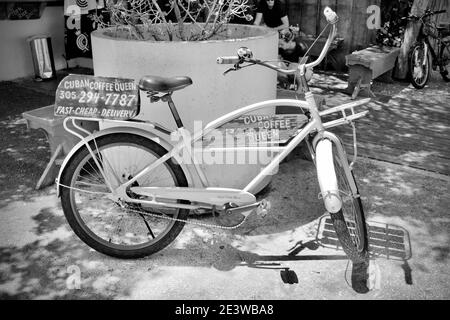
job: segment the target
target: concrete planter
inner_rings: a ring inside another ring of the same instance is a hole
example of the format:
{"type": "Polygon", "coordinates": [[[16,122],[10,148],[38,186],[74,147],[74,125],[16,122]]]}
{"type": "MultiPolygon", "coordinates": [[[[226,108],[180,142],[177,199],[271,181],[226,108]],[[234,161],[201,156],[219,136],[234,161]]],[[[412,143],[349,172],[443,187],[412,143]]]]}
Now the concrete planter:
{"type": "MultiPolygon", "coordinates": [[[[249,47],[257,58],[264,60],[273,60],[277,58],[278,33],[275,31],[260,27],[244,25],[230,25],[227,40],[195,41],[140,41],[114,37],[114,28],[98,30],[92,33],[93,64],[95,76],[135,78],[137,83],[140,78],[146,75],[173,76],[190,76],[194,84],[172,95],[185,127],[193,130],[195,121],[201,121],[203,126],[216,118],[243,106],[263,100],[276,98],[276,72],[257,66],[230,73],[224,77],[223,73],[229,66],[216,64],[217,56],[228,56],[235,55],[238,48],[244,46],[249,47]]],[[[261,165],[208,165],[204,166],[211,184],[231,187],[243,187],[259,172],[261,165]]],[[[150,104],[149,100],[143,92],[141,98],[141,111],[138,118],[157,122],[171,129],[177,128],[166,103],[160,102],[150,104]]]]}

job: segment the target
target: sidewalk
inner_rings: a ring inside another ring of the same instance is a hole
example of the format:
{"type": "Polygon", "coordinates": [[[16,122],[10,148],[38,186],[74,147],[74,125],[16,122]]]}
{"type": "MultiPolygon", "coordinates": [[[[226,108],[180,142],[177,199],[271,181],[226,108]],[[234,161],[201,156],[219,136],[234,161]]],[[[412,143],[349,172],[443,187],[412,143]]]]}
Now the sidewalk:
{"type": "MultiPolygon", "coordinates": [[[[447,175],[450,175],[450,150],[448,146],[450,139],[450,84],[442,81],[439,73],[433,72],[432,79],[425,89],[417,90],[407,83],[402,82],[386,83],[375,82],[372,88],[377,96],[365,107],[370,111],[369,115],[357,121],[358,147],[358,154],[374,159],[447,175]]],[[[350,101],[349,96],[341,92],[347,87],[346,79],[339,75],[335,76],[315,75],[311,85],[314,92],[325,96],[328,106],[333,107],[350,101]]],[[[349,152],[353,150],[352,141],[352,132],[350,126],[342,126],[332,130],[340,136],[346,144],[349,152]]],[[[281,96],[293,97],[291,93],[282,91],[281,96]]]]}
{"type": "MultiPolygon", "coordinates": [[[[0,298],[31,299],[216,299],[220,300],[291,299],[450,299],[449,234],[450,219],[446,213],[450,206],[448,146],[449,120],[446,109],[450,104],[450,93],[442,90],[446,84],[434,77],[430,87],[417,93],[406,84],[377,84],[374,89],[377,99],[369,105],[372,114],[358,124],[358,137],[363,146],[357,151],[361,157],[355,167],[355,175],[359,184],[369,223],[390,224],[404,228],[410,233],[412,257],[404,261],[375,257],[371,264],[371,291],[365,294],[357,294],[350,284],[351,267],[342,251],[321,246],[316,237],[320,217],[324,214],[323,205],[317,198],[318,190],[313,164],[296,157],[284,163],[263,196],[272,202],[272,210],[264,220],[253,216],[243,227],[233,231],[203,228],[187,224],[172,246],[148,258],[130,261],[117,260],[100,254],[90,249],[76,237],[67,225],[53,186],[36,192],[33,188],[49,157],[45,137],[39,132],[28,132],[20,120],[20,112],[52,104],[52,89],[29,81],[0,83],[1,133],[2,138],[0,155],[0,298]],[[288,284],[281,281],[280,270],[294,270],[299,284],[288,284]],[[78,275],[81,281],[79,290],[74,281],[78,275]]],[[[349,101],[349,97],[335,90],[345,88],[345,82],[337,77],[315,75],[314,90],[326,94],[328,107],[349,101]]],[[[212,218],[204,217],[201,222],[213,223],[212,218]]]]}

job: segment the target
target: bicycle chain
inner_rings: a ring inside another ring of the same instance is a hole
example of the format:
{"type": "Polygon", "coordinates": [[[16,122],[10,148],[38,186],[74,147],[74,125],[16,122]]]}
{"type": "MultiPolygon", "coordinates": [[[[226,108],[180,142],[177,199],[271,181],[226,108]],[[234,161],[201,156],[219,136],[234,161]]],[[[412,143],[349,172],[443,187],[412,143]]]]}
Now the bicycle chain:
{"type": "Polygon", "coordinates": [[[151,216],[158,218],[174,221],[196,225],[204,227],[214,228],[226,230],[233,230],[238,228],[244,224],[248,216],[244,216],[244,218],[241,222],[234,226],[229,227],[217,225],[218,224],[213,224],[200,222],[196,220],[190,220],[186,219],[186,220],[175,218],[163,215],[159,215],[152,213],[151,213],[144,211],[140,211],[129,208],[125,208],[123,209],[130,211],[128,212],[132,212],[141,214],[151,216]]]}
{"type": "MultiPolygon", "coordinates": [[[[204,227],[214,228],[226,230],[233,230],[238,228],[244,224],[248,216],[244,216],[244,218],[241,222],[234,226],[228,227],[215,224],[211,224],[207,223],[199,222],[195,219],[194,221],[186,219],[187,220],[179,219],[163,215],[160,215],[143,211],[135,210],[121,205],[119,206],[130,212],[138,213],[162,219],[185,223],[196,225],[204,227]]],[[[60,186],[81,192],[85,192],[93,194],[106,194],[99,192],[92,192],[72,187],[67,186],[59,183],[60,186]]]]}

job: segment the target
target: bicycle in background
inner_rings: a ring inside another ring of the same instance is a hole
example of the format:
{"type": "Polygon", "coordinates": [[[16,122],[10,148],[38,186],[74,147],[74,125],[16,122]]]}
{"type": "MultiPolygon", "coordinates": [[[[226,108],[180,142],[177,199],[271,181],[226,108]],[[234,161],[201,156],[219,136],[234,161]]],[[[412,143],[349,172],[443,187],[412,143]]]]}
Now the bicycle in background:
{"type": "Polygon", "coordinates": [[[427,10],[422,16],[410,16],[405,19],[419,21],[421,24],[417,40],[410,52],[409,57],[409,75],[411,84],[418,89],[422,89],[426,85],[430,78],[432,69],[436,71],[438,67],[442,77],[446,82],[450,82],[450,25],[435,26],[437,25],[429,20],[431,16],[445,13],[446,10],[435,11],[427,10]],[[432,46],[430,39],[434,40],[436,45],[432,46]]]}

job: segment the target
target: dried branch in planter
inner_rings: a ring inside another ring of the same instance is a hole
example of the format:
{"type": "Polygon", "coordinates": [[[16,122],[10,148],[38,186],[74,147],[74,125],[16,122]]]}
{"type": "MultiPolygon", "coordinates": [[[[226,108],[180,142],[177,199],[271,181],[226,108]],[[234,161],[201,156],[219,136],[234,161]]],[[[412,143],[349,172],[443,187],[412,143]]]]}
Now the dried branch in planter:
{"type": "Polygon", "coordinates": [[[141,40],[171,40],[198,41],[207,40],[219,35],[225,30],[224,26],[228,24],[233,17],[250,20],[254,18],[249,14],[250,8],[247,0],[106,0],[105,8],[110,14],[111,23],[107,24],[94,17],[100,28],[112,26],[116,26],[116,36],[125,36],[141,40]]]}

